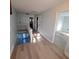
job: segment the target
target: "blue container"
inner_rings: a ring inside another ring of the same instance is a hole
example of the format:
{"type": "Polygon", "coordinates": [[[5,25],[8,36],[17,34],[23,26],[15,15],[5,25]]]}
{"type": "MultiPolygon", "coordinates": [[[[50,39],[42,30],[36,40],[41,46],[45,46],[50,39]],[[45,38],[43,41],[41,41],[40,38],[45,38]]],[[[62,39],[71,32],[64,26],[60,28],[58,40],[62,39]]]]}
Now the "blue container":
{"type": "Polygon", "coordinates": [[[26,32],[20,32],[18,33],[17,34],[17,40],[18,44],[24,44],[30,42],[30,37],[28,33],[26,32]]]}

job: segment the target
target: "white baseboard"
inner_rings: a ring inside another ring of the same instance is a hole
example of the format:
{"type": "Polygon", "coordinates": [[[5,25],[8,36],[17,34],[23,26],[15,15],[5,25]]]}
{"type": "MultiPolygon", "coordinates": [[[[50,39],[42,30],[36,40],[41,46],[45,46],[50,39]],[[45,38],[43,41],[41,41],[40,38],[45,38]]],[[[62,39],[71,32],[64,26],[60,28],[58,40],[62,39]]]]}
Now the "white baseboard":
{"type": "Polygon", "coordinates": [[[54,41],[52,41],[46,36],[41,32],[39,30],[39,33],[51,43],[54,43],[54,41]]]}
{"type": "Polygon", "coordinates": [[[11,57],[14,47],[15,46],[12,46],[10,50],[10,55],[11,57]]]}

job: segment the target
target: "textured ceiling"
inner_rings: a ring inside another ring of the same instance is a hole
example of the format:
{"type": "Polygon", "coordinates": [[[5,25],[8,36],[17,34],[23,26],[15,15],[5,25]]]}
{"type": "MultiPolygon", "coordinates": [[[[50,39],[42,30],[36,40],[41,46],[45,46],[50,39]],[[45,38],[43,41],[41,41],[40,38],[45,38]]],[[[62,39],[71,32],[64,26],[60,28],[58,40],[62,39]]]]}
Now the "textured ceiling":
{"type": "Polygon", "coordinates": [[[11,0],[12,6],[14,8],[18,11],[22,12],[29,13],[37,14],[42,12],[52,7],[52,8],[58,4],[63,2],[64,1],[66,0],[11,0]]]}

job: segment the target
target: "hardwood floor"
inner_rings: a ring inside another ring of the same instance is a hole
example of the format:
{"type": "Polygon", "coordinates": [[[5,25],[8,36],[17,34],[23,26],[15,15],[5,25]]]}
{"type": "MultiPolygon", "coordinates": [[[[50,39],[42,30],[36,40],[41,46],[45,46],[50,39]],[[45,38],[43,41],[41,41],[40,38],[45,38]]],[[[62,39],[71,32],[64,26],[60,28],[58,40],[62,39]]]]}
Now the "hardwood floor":
{"type": "Polygon", "coordinates": [[[22,45],[16,46],[12,54],[11,59],[69,59],[65,56],[63,55],[65,54],[61,54],[61,53],[57,47],[53,44],[47,41],[45,38],[41,37],[39,42],[38,39],[36,43],[29,43],[22,45]]]}

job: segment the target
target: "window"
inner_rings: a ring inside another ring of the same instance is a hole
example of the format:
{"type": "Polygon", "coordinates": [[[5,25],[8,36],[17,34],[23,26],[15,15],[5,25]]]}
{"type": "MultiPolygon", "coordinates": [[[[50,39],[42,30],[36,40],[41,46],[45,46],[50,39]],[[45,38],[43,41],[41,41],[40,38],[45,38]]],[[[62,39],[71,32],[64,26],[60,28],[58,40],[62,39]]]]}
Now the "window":
{"type": "Polygon", "coordinates": [[[69,13],[67,12],[61,12],[58,16],[58,22],[57,27],[57,31],[69,33],[69,13]]]}

